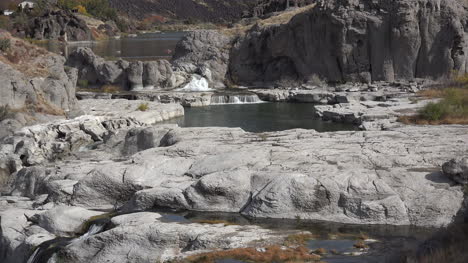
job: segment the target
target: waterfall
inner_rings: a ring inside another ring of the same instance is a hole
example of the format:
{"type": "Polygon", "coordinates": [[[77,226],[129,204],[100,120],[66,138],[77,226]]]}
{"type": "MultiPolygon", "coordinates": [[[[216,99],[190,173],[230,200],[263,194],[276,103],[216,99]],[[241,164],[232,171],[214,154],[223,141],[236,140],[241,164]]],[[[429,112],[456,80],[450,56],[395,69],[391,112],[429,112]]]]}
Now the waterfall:
{"type": "Polygon", "coordinates": [[[86,233],[75,240],[82,240],[94,235],[101,232],[104,228],[107,225],[103,223],[100,224],[96,223],[98,224],[93,224],[91,225],[86,233]]]}
{"type": "Polygon", "coordinates": [[[263,101],[259,99],[259,97],[255,94],[245,94],[241,95],[213,95],[211,98],[211,105],[230,104],[249,104],[262,103],[263,101]]]}
{"type": "Polygon", "coordinates": [[[27,263],[35,263],[46,262],[57,252],[62,248],[73,242],[86,239],[87,238],[103,231],[106,225],[106,222],[96,222],[89,227],[87,232],[81,236],[77,238],[61,238],[61,237],[51,240],[45,242],[38,246],[34,251],[27,261],[27,263]]]}

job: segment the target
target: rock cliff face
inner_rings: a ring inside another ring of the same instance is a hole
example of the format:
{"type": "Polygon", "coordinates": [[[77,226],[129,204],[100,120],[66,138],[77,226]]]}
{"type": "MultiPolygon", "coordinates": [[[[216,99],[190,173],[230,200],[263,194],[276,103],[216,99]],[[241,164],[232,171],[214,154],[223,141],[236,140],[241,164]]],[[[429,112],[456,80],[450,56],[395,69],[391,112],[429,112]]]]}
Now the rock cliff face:
{"type": "Polygon", "coordinates": [[[26,35],[32,38],[39,39],[57,39],[66,35],[68,41],[79,41],[92,40],[92,34],[85,21],[82,20],[71,13],[63,10],[59,10],[57,11],[50,11],[41,16],[30,21],[28,26],[26,29],[26,35]]]}
{"type": "Polygon", "coordinates": [[[467,12],[464,2],[452,0],[404,0],[386,1],[364,0],[319,0],[316,7],[295,17],[287,24],[251,28],[245,37],[241,38],[232,50],[229,69],[232,79],[239,84],[252,84],[256,82],[272,82],[282,80],[307,80],[316,74],[332,82],[353,81],[361,81],[365,82],[377,80],[393,81],[398,80],[410,80],[416,78],[437,78],[445,76],[454,71],[466,72],[467,57],[466,26],[467,12]]]}

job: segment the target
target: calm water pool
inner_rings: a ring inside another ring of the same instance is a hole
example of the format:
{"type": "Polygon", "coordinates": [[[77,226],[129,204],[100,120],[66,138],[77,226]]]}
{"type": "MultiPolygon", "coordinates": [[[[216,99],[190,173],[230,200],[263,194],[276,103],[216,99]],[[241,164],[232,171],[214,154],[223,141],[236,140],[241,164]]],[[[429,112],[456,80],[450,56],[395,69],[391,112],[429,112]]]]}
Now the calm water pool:
{"type": "Polygon", "coordinates": [[[182,127],[239,127],[250,132],[263,132],[278,131],[298,128],[309,129],[314,129],[320,132],[350,130],[357,130],[353,125],[325,122],[315,117],[315,111],[312,104],[284,103],[259,103],[257,104],[242,104],[214,105],[206,107],[189,108],[185,108],[185,116],[165,122],[166,123],[175,123],[182,127]]]}

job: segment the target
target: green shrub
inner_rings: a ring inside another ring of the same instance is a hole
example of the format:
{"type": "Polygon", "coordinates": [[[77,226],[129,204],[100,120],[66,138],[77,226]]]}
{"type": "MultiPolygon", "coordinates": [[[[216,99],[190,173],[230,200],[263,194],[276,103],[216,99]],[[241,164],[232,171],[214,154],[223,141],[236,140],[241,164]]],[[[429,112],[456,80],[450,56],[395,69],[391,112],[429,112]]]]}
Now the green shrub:
{"type": "Polygon", "coordinates": [[[423,108],[419,112],[422,118],[427,119],[425,120],[435,121],[439,120],[443,118],[447,112],[446,106],[441,103],[442,102],[436,103],[431,103],[433,102],[429,103],[423,108]]]}
{"type": "Polygon", "coordinates": [[[438,91],[441,95],[440,96],[442,97],[440,101],[436,103],[429,103],[419,111],[419,117],[423,120],[427,121],[432,122],[442,121],[447,124],[454,123],[462,124],[463,123],[468,122],[468,88],[448,88],[438,91]]]}
{"type": "Polygon", "coordinates": [[[141,103],[138,107],[137,109],[140,111],[146,111],[150,108],[149,107],[148,103],[141,103]]]}

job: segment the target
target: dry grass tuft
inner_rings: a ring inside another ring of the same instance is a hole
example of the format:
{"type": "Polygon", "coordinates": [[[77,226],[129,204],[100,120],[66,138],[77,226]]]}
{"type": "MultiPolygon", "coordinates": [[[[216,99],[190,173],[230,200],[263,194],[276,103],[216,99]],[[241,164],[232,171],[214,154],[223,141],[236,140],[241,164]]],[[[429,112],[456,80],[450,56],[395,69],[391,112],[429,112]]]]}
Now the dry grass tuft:
{"type": "Polygon", "coordinates": [[[6,52],[0,53],[0,61],[11,66],[15,69],[23,73],[29,77],[47,77],[50,73],[47,66],[42,63],[46,57],[52,55],[48,51],[44,49],[20,39],[12,37],[9,33],[4,31],[0,31],[0,38],[4,38],[9,39],[10,46],[6,52]]]}
{"type": "Polygon", "coordinates": [[[353,246],[358,249],[365,249],[369,247],[365,242],[360,240],[361,241],[357,241],[353,246]]]}
{"type": "Polygon", "coordinates": [[[188,257],[184,262],[197,263],[213,263],[220,259],[234,259],[249,262],[267,263],[274,262],[280,263],[283,262],[318,262],[322,258],[318,255],[310,253],[308,248],[302,246],[294,248],[286,248],[278,246],[271,246],[259,251],[255,248],[242,248],[204,253],[188,257]]]}
{"type": "Polygon", "coordinates": [[[224,220],[199,220],[195,221],[195,223],[204,224],[223,224],[225,226],[233,225],[237,225],[237,224],[224,220]]]}
{"type": "Polygon", "coordinates": [[[309,233],[301,233],[299,234],[294,234],[287,236],[284,242],[284,245],[287,246],[293,246],[300,245],[302,246],[306,244],[307,242],[308,241],[315,238],[315,236],[309,233]]]}
{"type": "Polygon", "coordinates": [[[300,8],[293,9],[290,11],[283,12],[279,15],[270,17],[264,20],[260,20],[260,25],[266,26],[276,24],[284,24],[289,23],[292,18],[297,15],[304,12],[308,11],[312,9],[317,5],[315,4],[311,4],[300,8]]]}

